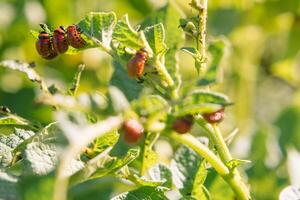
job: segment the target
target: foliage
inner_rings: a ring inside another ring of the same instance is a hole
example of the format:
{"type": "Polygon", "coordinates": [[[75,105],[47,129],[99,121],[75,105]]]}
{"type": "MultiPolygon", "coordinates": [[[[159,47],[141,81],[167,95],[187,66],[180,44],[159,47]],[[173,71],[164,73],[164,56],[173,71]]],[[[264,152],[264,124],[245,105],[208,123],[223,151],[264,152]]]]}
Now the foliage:
{"type": "Polygon", "coordinates": [[[208,9],[204,0],[191,0],[189,4],[182,0],[168,0],[165,6],[153,1],[138,0],[114,1],[110,5],[103,0],[88,2],[82,0],[18,2],[4,0],[0,5],[0,13],[5,13],[0,18],[0,144],[0,199],[156,199],[247,199],[249,187],[253,199],[276,199],[297,198],[298,193],[297,182],[299,155],[299,77],[297,72],[299,64],[299,8],[298,0],[289,0],[284,5],[279,1],[209,1],[208,9]],[[42,22],[50,35],[59,24],[69,25],[75,23],[80,29],[87,44],[83,49],[70,48],[67,52],[50,61],[42,60],[34,50],[34,44],[40,30],[36,27],[42,22]],[[126,66],[138,50],[143,48],[149,53],[142,78],[133,79],[127,75],[126,66]],[[123,122],[132,118],[136,119],[144,126],[144,135],[138,143],[130,145],[124,143],[123,122]],[[173,132],[172,124],[175,119],[186,115],[192,115],[196,123],[190,133],[182,135],[173,132]],[[202,114],[214,112],[225,107],[226,119],[220,126],[208,123],[202,118],[202,114]],[[228,133],[237,126],[240,130],[236,137],[236,131],[225,140],[219,130],[228,133]],[[207,30],[203,21],[207,10],[209,14],[207,30]],[[232,140],[233,157],[227,146],[232,140]],[[98,12],[88,12],[99,9],[104,11],[98,12]],[[166,152],[171,148],[173,152],[166,152]]]}

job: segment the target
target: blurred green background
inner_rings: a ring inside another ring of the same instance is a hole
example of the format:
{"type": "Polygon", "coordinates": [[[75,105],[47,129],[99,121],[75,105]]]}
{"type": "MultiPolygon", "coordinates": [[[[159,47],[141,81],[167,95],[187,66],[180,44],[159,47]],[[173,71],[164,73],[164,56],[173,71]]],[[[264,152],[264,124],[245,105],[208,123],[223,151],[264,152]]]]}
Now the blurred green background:
{"type": "MultiPolygon", "coordinates": [[[[300,184],[299,170],[300,158],[300,58],[299,50],[300,44],[300,0],[210,0],[208,15],[208,41],[214,37],[225,36],[228,41],[227,53],[222,63],[220,73],[224,77],[221,83],[214,86],[215,90],[227,93],[236,104],[227,110],[226,120],[221,124],[225,134],[229,134],[235,127],[239,127],[239,133],[231,146],[234,155],[239,158],[252,160],[252,164],[246,166],[246,171],[254,198],[260,200],[277,199],[280,190],[290,184],[300,184]]],[[[66,26],[77,22],[87,13],[91,11],[115,11],[119,17],[128,12],[131,23],[135,25],[166,3],[162,0],[34,0],[0,0],[0,60],[13,59],[29,62],[36,61],[36,69],[45,79],[48,85],[54,83],[62,88],[68,87],[72,80],[79,63],[85,63],[88,69],[83,74],[80,91],[104,91],[112,73],[111,61],[109,57],[96,49],[87,50],[80,54],[74,55],[62,55],[51,61],[44,60],[35,52],[35,40],[30,33],[31,29],[39,30],[38,24],[43,22],[54,28],[60,25],[66,26]]],[[[47,106],[39,105],[35,100],[39,90],[38,86],[27,80],[25,76],[9,70],[0,69],[0,105],[8,106],[12,112],[16,113],[23,117],[46,124],[52,121],[52,109],[47,106]]],[[[180,68],[184,84],[188,85],[190,81],[197,78],[192,58],[180,52],[180,68]]],[[[188,1],[182,0],[176,0],[185,15],[190,16],[197,14],[188,7],[188,1]]]]}

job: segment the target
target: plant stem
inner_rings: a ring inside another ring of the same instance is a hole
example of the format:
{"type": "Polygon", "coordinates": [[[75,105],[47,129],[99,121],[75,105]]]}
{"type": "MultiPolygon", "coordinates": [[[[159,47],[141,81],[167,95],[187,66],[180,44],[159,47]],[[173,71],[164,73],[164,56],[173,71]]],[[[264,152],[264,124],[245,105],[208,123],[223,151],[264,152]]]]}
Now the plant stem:
{"type": "Polygon", "coordinates": [[[167,85],[170,90],[170,93],[171,99],[175,100],[179,98],[178,90],[177,89],[175,85],[174,81],[169,73],[166,68],[164,64],[158,59],[156,59],[154,63],[155,67],[159,74],[167,85]]]}
{"type": "Polygon", "coordinates": [[[214,169],[223,177],[228,175],[230,173],[228,169],[224,163],[207,147],[199,141],[193,136],[189,134],[183,134],[181,135],[177,133],[173,132],[169,136],[178,142],[179,142],[186,145],[192,149],[202,157],[207,160],[207,162],[211,164],[214,169]]]}
{"type": "Polygon", "coordinates": [[[166,83],[168,86],[169,87],[173,87],[174,85],[174,81],[166,69],[166,68],[157,58],[154,64],[159,74],[166,83]]]}
{"type": "MultiPolygon", "coordinates": [[[[191,6],[199,11],[199,18],[198,34],[196,38],[196,46],[202,57],[204,58],[205,62],[201,63],[201,67],[205,71],[207,67],[206,58],[206,30],[207,12],[207,8],[208,0],[201,0],[201,4],[196,0],[192,0],[191,6]]],[[[220,158],[225,165],[232,160],[232,157],[227,146],[217,125],[212,126],[204,121],[203,119],[197,119],[198,124],[205,129],[209,136],[211,141],[215,146],[220,158]]],[[[247,187],[243,182],[238,170],[234,169],[230,170],[229,174],[222,176],[231,187],[235,193],[238,199],[243,200],[249,200],[250,196],[249,191],[247,187]]]]}
{"type": "MultiPolygon", "coordinates": [[[[221,160],[226,164],[230,161],[232,160],[232,156],[226,144],[219,128],[217,124],[211,125],[207,123],[202,119],[196,119],[196,122],[205,130],[209,137],[211,141],[214,145],[219,155],[221,160]]],[[[236,168],[231,171],[229,175],[225,176],[223,176],[224,180],[229,184],[237,196],[238,199],[245,200],[249,200],[250,198],[249,190],[248,188],[242,180],[241,176],[238,170],[236,168]]]]}
{"type": "Polygon", "coordinates": [[[198,9],[199,11],[199,27],[197,39],[197,48],[200,52],[203,57],[206,58],[206,30],[207,12],[207,8],[208,0],[203,0],[203,1],[200,6],[202,6],[198,9]]]}

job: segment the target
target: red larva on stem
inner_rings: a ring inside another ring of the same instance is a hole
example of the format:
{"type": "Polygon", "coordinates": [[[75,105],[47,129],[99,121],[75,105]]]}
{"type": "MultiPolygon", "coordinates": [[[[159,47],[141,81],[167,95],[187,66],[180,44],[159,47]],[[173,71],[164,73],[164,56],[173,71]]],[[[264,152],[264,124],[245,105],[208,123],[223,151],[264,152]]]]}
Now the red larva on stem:
{"type": "Polygon", "coordinates": [[[194,119],[193,121],[193,116],[191,115],[187,115],[176,119],[173,123],[172,125],[172,129],[178,133],[182,134],[186,133],[190,131],[193,125],[194,119]]]}
{"type": "Polygon", "coordinates": [[[132,119],[125,121],[123,124],[124,138],[125,142],[130,143],[128,144],[133,144],[137,142],[143,135],[144,129],[142,125],[135,119],[132,119]]]}
{"type": "Polygon", "coordinates": [[[81,37],[81,33],[78,30],[76,25],[70,25],[67,29],[67,40],[68,44],[75,48],[79,49],[84,47],[86,45],[86,41],[81,37]]]}
{"type": "Polygon", "coordinates": [[[65,36],[65,31],[63,27],[61,25],[60,27],[55,30],[54,29],[52,41],[53,47],[56,52],[61,54],[66,52],[68,49],[68,45],[67,40],[65,36]]]}
{"type": "Polygon", "coordinates": [[[54,50],[51,43],[51,39],[49,34],[44,31],[41,31],[39,35],[36,44],[36,49],[40,56],[41,55],[43,58],[48,59],[52,59],[57,56],[57,54],[54,50]]]}
{"type": "Polygon", "coordinates": [[[148,57],[148,53],[143,49],[137,51],[133,58],[129,61],[127,65],[128,75],[131,77],[135,77],[140,78],[142,75],[144,71],[144,66],[146,61],[148,57]]]}
{"type": "Polygon", "coordinates": [[[224,117],[224,108],[221,109],[215,112],[211,113],[205,113],[202,115],[205,120],[209,123],[213,124],[214,123],[218,123],[222,121],[224,117]]]}

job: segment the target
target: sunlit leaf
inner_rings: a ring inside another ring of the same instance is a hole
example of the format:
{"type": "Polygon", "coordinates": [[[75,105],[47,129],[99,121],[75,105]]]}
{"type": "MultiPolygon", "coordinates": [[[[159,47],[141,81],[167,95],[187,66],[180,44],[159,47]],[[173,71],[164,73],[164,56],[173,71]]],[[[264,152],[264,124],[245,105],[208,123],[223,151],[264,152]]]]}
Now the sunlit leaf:
{"type": "Polygon", "coordinates": [[[78,23],[79,28],[89,37],[93,37],[95,38],[102,43],[105,47],[109,47],[112,39],[113,30],[116,24],[117,20],[117,18],[114,12],[90,12],[89,14],[85,16],[85,18],[78,23]]]}
{"type": "Polygon", "coordinates": [[[159,134],[157,133],[152,133],[148,132],[144,143],[143,150],[142,159],[141,174],[144,175],[145,175],[150,167],[154,165],[157,161],[157,156],[156,152],[152,149],[154,144],[158,138],[159,134]]]}
{"type": "Polygon", "coordinates": [[[115,40],[120,43],[124,46],[128,48],[138,50],[144,47],[145,47],[144,40],[143,42],[141,34],[133,29],[130,24],[127,15],[125,15],[122,19],[118,21],[115,28],[113,32],[113,40],[115,40]]]}
{"type": "Polygon", "coordinates": [[[49,175],[41,176],[32,175],[26,176],[22,176],[22,177],[18,184],[18,192],[23,200],[30,200],[34,199],[45,200],[52,200],[53,198],[53,193],[54,183],[55,179],[54,174],[47,174],[49,175]]]}
{"type": "Polygon", "coordinates": [[[153,167],[149,169],[149,176],[150,176],[152,180],[157,181],[161,181],[163,182],[162,186],[169,188],[172,188],[172,173],[170,169],[166,166],[161,164],[158,164],[153,167]]]}
{"type": "Polygon", "coordinates": [[[113,131],[115,132],[111,132],[107,133],[100,137],[96,139],[93,143],[88,146],[86,154],[90,157],[94,157],[106,150],[106,149],[115,145],[119,138],[119,135],[117,131],[113,131]]]}
{"type": "MultiPolygon", "coordinates": [[[[171,162],[171,169],[173,176],[173,181],[176,186],[179,190],[182,195],[188,195],[192,194],[195,179],[201,180],[199,185],[201,188],[201,184],[203,184],[202,180],[200,178],[200,173],[199,175],[198,173],[199,177],[197,177],[197,173],[201,165],[202,159],[199,155],[189,148],[185,146],[180,146],[175,153],[174,157],[171,162]]],[[[204,174],[201,174],[201,176],[206,176],[205,172],[204,174]]]]}
{"type": "Polygon", "coordinates": [[[220,93],[204,91],[205,90],[196,90],[185,98],[181,104],[180,103],[179,108],[175,113],[180,116],[187,114],[195,114],[200,113],[198,114],[207,113],[211,113],[216,111],[225,106],[231,105],[232,103],[226,95],[220,93]]]}
{"type": "Polygon", "coordinates": [[[113,74],[111,79],[110,84],[117,87],[118,89],[122,91],[128,100],[130,101],[138,97],[139,93],[140,93],[142,88],[140,84],[139,84],[133,79],[129,78],[129,76],[125,73],[127,73],[124,69],[119,63],[115,62],[114,63],[114,68],[115,70],[113,74]]]}
{"type": "Polygon", "coordinates": [[[138,188],[138,189],[123,193],[112,198],[111,200],[127,200],[138,199],[157,200],[168,200],[168,199],[164,194],[164,193],[166,190],[166,188],[162,187],[155,187],[146,186],[138,188]]]}
{"type": "Polygon", "coordinates": [[[144,31],[146,38],[152,50],[155,55],[161,55],[161,54],[166,52],[165,36],[165,32],[164,27],[162,23],[160,23],[146,28],[144,31]]]}
{"type": "Polygon", "coordinates": [[[0,136],[0,167],[6,167],[10,165],[12,161],[14,156],[14,152],[17,152],[19,149],[21,147],[36,134],[32,131],[26,130],[16,128],[13,133],[7,136],[1,135],[0,136]]]}
{"type": "Polygon", "coordinates": [[[167,5],[162,8],[146,19],[142,24],[142,28],[156,24],[162,23],[164,25],[165,35],[166,39],[165,42],[168,48],[168,50],[165,55],[165,67],[175,83],[174,88],[178,88],[181,84],[181,80],[178,71],[179,66],[178,65],[178,59],[176,54],[180,44],[183,43],[184,38],[183,36],[183,32],[179,29],[178,24],[179,19],[181,18],[181,14],[178,8],[178,5],[171,0],[167,5]]]}
{"type": "Polygon", "coordinates": [[[0,199],[7,200],[13,200],[18,198],[17,189],[17,177],[16,177],[5,172],[0,171],[0,199]]]}
{"type": "Polygon", "coordinates": [[[204,62],[205,64],[206,60],[200,52],[196,49],[192,47],[184,47],[182,48],[181,49],[181,50],[187,53],[193,57],[195,61],[195,66],[198,73],[199,73],[201,69],[201,65],[202,67],[204,62]]]}

